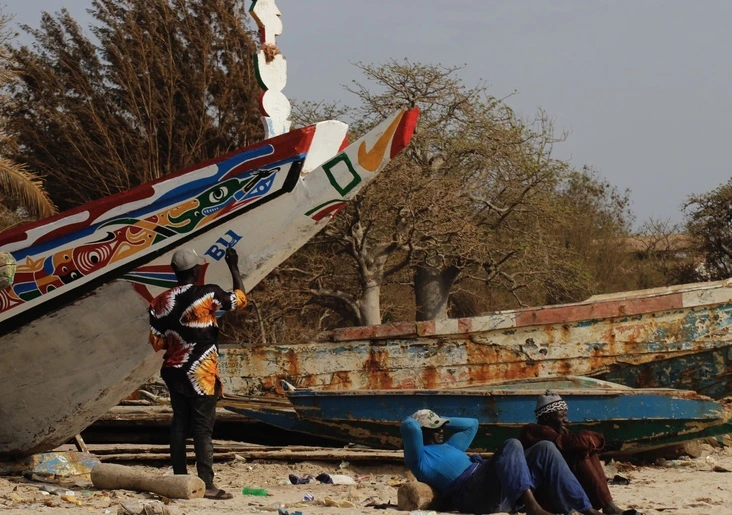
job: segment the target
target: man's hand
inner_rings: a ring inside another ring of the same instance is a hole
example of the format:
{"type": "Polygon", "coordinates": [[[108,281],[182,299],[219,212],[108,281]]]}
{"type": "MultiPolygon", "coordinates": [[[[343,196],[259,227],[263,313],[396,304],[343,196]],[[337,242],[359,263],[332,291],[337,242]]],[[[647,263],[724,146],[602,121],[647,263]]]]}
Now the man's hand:
{"type": "Polygon", "coordinates": [[[235,249],[228,247],[225,252],[225,260],[230,269],[238,269],[238,255],[235,249]]]}
{"type": "Polygon", "coordinates": [[[227,248],[225,252],[225,260],[229,268],[232,277],[233,287],[245,292],[242,279],[238,267],[238,255],[236,251],[232,248],[227,248]]]}

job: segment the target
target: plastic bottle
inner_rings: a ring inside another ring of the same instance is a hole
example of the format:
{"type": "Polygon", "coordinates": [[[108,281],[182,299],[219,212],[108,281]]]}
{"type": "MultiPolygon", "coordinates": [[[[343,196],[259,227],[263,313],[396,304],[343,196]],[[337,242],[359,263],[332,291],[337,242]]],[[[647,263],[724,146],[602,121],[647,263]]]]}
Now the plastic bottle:
{"type": "Polygon", "coordinates": [[[265,489],[261,488],[256,488],[244,487],[242,490],[242,494],[244,495],[259,496],[270,496],[269,492],[265,489]]]}

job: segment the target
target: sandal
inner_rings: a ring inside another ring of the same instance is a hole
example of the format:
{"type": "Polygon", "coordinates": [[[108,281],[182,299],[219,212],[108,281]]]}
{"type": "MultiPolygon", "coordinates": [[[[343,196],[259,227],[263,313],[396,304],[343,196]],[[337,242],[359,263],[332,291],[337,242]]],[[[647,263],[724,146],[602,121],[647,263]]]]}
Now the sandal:
{"type": "Polygon", "coordinates": [[[213,493],[209,493],[209,490],[205,491],[204,498],[216,500],[221,500],[232,499],[233,495],[227,492],[222,489],[218,489],[213,493]]]}

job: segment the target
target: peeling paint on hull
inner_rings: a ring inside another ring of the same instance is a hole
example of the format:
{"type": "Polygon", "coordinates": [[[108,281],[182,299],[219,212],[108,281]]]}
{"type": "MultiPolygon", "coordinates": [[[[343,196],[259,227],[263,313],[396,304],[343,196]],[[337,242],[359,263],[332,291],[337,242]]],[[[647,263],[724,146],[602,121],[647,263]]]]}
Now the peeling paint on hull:
{"type": "Polygon", "coordinates": [[[606,452],[637,452],[697,438],[732,432],[732,402],[720,402],[684,390],[617,388],[603,382],[584,379],[587,384],[561,384],[519,383],[472,389],[448,390],[319,391],[299,390],[287,394],[292,407],[248,408],[233,401],[225,405],[228,409],[285,429],[324,436],[351,443],[357,443],[379,448],[399,448],[401,443],[399,428],[402,420],[418,409],[429,408],[448,416],[472,417],[479,420],[479,431],[473,443],[474,450],[493,451],[508,438],[515,437],[523,425],[535,422],[533,411],[537,396],[549,387],[567,401],[572,430],[588,429],[604,433],[606,440],[606,452]]]}
{"type": "Polygon", "coordinates": [[[589,375],[636,387],[668,387],[693,390],[717,398],[732,394],[732,282],[720,281],[594,297],[582,303],[500,312],[480,317],[341,329],[324,334],[318,341],[300,345],[279,345],[249,348],[222,348],[221,372],[226,391],[240,395],[279,390],[279,380],[284,379],[299,387],[332,390],[368,389],[455,388],[494,383],[517,379],[571,375],[589,375]]]}

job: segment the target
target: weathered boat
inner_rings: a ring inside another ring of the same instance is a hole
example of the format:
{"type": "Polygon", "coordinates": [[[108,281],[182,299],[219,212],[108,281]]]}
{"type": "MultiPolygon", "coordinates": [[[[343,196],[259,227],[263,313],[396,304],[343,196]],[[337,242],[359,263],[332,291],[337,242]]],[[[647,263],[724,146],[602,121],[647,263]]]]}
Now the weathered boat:
{"type": "Polygon", "coordinates": [[[292,406],[252,406],[235,398],[223,400],[224,406],[230,410],[281,428],[379,448],[400,448],[400,424],[410,414],[420,409],[429,408],[444,416],[472,417],[479,420],[479,431],[471,446],[475,450],[493,452],[505,439],[517,436],[522,425],[535,422],[534,412],[537,396],[549,389],[561,395],[569,407],[570,430],[588,429],[604,433],[606,440],[606,452],[629,453],[653,449],[693,439],[723,434],[732,431],[732,400],[720,402],[693,392],[671,389],[636,389],[590,378],[564,377],[551,380],[521,381],[478,388],[427,390],[375,390],[319,391],[291,387],[285,390],[292,406]]]}
{"type": "Polygon", "coordinates": [[[147,304],[156,294],[176,283],[168,262],[174,250],[184,244],[207,258],[203,281],[229,285],[228,269],[220,262],[227,247],[235,247],[240,255],[245,287],[249,289],[311,237],[364,186],[410,141],[418,115],[417,109],[395,113],[353,144],[346,147],[347,125],[331,120],[284,134],[148,184],[0,234],[0,250],[11,252],[18,264],[13,284],[0,292],[0,340],[4,356],[0,368],[5,386],[0,406],[0,457],[26,455],[55,447],[83,429],[155,373],[162,362],[147,343],[147,304]]]}
{"type": "Polygon", "coordinates": [[[229,347],[223,349],[223,373],[226,391],[242,395],[278,390],[280,380],[284,379],[299,387],[330,390],[351,389],[432,389],[455,388],[528,378],[570,375],[588,375],[635,387],[669,387],[692,390],[716,398],[732,395],[732,283],[728,280],[595,296],[578,303],[503,311],[477,317],[338,329],[325,333],[315,341],[302,345],[282,344],[244,349],[229,347]]]}

